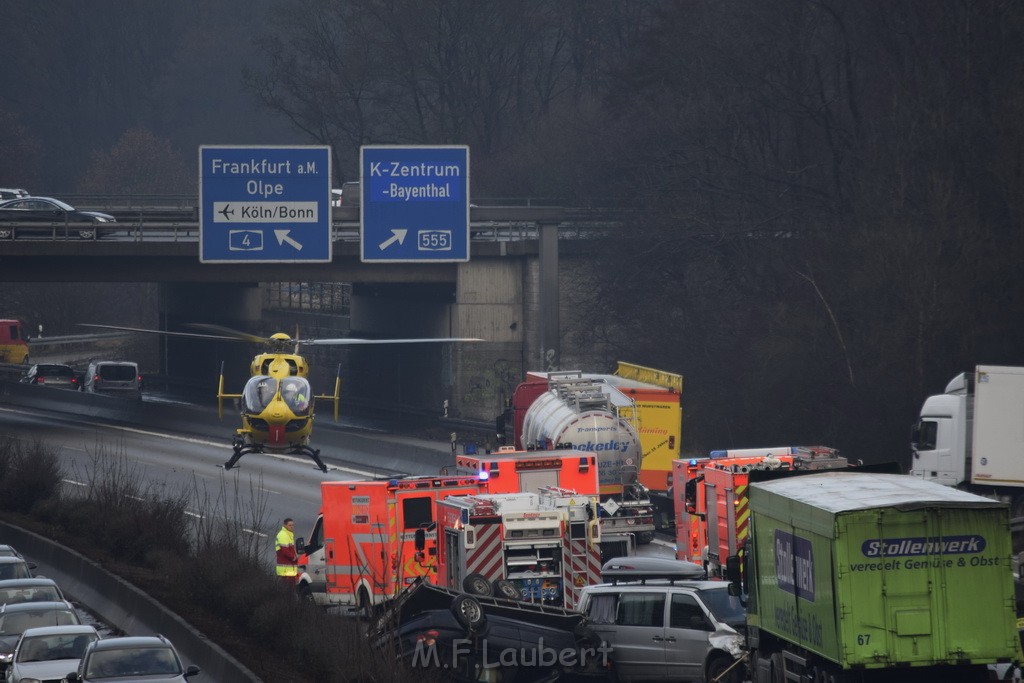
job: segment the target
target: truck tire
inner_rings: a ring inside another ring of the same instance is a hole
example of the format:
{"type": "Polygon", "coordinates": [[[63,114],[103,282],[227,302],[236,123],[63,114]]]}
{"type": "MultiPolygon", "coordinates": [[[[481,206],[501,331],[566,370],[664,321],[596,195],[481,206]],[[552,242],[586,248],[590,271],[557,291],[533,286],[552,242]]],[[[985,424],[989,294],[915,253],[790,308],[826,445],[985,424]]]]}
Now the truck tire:
{"type": "Polygon", "coordinates": [[[510,600],[519,601],[523,601],[523,594],[519,587],[511,581],[504,579],[496,579],[493,583],[492,587],[494,596],[510,600]]]}
{"type": "Polygon", "coordinates": [[[637,533],[637,543],[640,545],[646,545],[651,543],[654,539],[655,533],[652,531],[637,533]]]}
{"type": "Polygon", "coordinates": [[[465,628],[472,631],[480,629],[486,621],[482,607],[479,602],[474,596],[466,594],[460,594],[453,601],[450,608],[457,621],[465,628]]]}
{"type": "Polygon", "coordinates": [[[485,597],[491,597],[495,594],[492,584],[486,577],[479,573],[470,573],[464,579],[462,583],[463,590],[470,594],[485,597]]]}

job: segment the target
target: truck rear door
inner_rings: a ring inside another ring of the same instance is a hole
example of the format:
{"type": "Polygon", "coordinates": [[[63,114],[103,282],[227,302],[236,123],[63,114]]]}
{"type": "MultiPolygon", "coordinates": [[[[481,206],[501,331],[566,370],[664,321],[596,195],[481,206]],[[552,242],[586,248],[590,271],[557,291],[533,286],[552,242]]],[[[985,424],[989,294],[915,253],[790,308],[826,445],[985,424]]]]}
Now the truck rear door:
{"type": "Polygon", "coordinates": [[[396,579],[400,580],[398,591],[417,577],[430,575],[432,566],[436,563],[436,530],[426,531],[434,523],[434,512],[435,494],[432,489],[399,491],[396,498],[397,547],[392,550],[398,554],[395,560],[399,569],[395,574],[396,579]],[[421,551],[416,548],[415,537],[418,529],[423,529],[425,545],[421,551]]]}

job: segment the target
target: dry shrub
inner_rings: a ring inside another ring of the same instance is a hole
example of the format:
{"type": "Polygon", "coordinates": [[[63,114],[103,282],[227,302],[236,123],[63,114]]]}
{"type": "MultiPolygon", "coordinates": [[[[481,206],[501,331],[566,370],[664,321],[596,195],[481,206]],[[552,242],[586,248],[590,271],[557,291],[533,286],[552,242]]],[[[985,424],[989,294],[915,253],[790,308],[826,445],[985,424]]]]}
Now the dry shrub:
{"type": "Polygon", "coordinates": [[[87,472],[74,472],[74,479],[85,484],[60,495],[60,482],[66,478],[55,453],[37,444],[26,444],[0,436],[0,510],[19,513],[19,520],[74,546],[168,606],[264,679],[278,682],[353,683],[429,683],[446,679],[443,671],[411,670],[396,665],[394,653],[369,646],[363,622],[300,600],[293,589],[276,578],[259,535],[250,530],[268,529],[262,482],[252,482],[250,492],[222,491],[211,500],[197,490],[171,492],[143,476],[140,467],[123,456],[99,448],[87,472]],[[199,510],[195,517],[185,514],[190,500],[199,510]],[[228,508],[245,500],[246,508],[228,508]],[[32,518],[20,519],[31,509],[32,518]]]}
{"type": "Polygon", "coordinates": [[[40,442],[33,442],[27,445],[8,436],[0,437],[0,509],[20,514],[29,514],[38,503],[52,499],[58,494],[62,476],[56,451],[40,442]]]}

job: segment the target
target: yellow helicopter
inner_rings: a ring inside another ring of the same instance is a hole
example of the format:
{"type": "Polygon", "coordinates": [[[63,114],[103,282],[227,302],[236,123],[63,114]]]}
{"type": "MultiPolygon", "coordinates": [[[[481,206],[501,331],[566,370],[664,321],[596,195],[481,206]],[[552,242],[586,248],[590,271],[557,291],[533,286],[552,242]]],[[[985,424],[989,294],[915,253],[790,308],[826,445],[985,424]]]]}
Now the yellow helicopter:
{"type": "Polygon", "coordinates": [[[316,400],[333,402],[335,422],[338,418],[340,383],[340,365],[333,394],[314,395],[308,379],[309,367],[305,358],[298,354],[299,345],[347,345],[393,343],[476,342],[484,340],[476,338],[365,339],[350,338],[308,339],[293,338],[280,332],[265,338],[215,325],[193,324],[189,326],[221,334],[174,332],[95,324],[81,324],[82,326],[190,338],[267,343],[269,351],[255,355],[250,367],[250,377],[240,394],[224,393],[224,368],[222,362],[218,388],[218,415],[223,420],[223,399],[240,399],[242,426],[234,431],[232,457],[222,466],[229,471],[243,455],[270,451],[308,455],[324,473],[328,471],[320,456],[320,451],[309,446],[314,418],[314,407],[316,400]]]}

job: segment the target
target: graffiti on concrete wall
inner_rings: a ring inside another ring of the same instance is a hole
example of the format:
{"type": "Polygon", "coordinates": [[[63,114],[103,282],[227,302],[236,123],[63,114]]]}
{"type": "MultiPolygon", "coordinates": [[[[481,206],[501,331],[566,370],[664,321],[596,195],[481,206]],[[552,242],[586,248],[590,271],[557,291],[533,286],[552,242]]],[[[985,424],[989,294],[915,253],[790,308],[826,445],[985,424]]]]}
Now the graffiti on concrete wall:
{"type": "Polygon", "coordinates": [[[523,379],[524,371],[519,360],[511,360],[503,358],[481,358],[467,366],[466,379],[462,404],[463,412],[472,413],[481,418],[493,418],[505,409],[505,403],[515,388],[523,379]]]}

